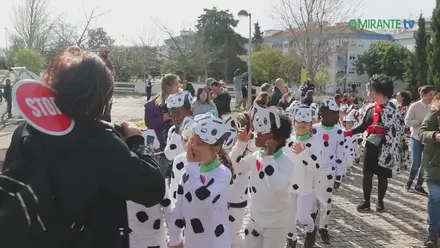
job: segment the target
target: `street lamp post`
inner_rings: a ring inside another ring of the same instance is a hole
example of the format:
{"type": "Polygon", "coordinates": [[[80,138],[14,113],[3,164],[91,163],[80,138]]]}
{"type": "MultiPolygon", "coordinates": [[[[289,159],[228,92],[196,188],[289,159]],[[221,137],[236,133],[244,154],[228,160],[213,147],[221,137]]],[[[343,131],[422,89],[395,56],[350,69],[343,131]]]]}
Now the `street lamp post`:
{"type": "Polygon", "coordinates": [[[249,13],[245,10],[241,10],[238,14],[239,17],[248,17],[249,19],[249,32],[248,51],[248,98],[248,107],[251,107],[252,105],[252,68],[251,70],[252,62],[252,26],[251,13],[249,13]]]}

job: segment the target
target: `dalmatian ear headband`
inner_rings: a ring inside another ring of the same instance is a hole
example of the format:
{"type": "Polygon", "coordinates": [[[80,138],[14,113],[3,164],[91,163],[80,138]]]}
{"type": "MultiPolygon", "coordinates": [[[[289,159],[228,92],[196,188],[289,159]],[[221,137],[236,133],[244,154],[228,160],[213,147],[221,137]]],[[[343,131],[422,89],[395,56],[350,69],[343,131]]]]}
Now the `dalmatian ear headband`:
{"type": "Polygon", "coordinates": [[[302,122],[308,122],[308,123],[312,122],[313,118],[313,109],[307,105],[300,105],[295,111],[293,117],[295,121],[302,122]]]}
{"type": "Polygon", "coordinates": [[[273,121],[275,121],[276,126],[279,128],[281,123],[280,117],[279,115],[278,108],[274,106],[268,107],[265,108],[260,106],[256,103],[254,103],[252,111],[252,121],[255,132],[268,133],[271,131],[271,125],[273,121]],[[272,118],[271,120],[271,115],[273,115],[274,120],[272,118]]]}
{"type": "MultiPolygon", "coordinates": [[[[237,133],[240,128],[242,128],[241,124],[240,123],[237,118],[238,115],[236,114],[232,114],[232,115],[228,117],[228,118],[225,122],[225,124],[229,126],[233,129],[235,129],[237,133]]],[[[223,146],[223,148],[227,150],[232,149],[234,142],[228,143],[230,142],[225,142],[223,146]]],[[[234,140],[235,142],[235,137],[234,140]]]]}
{"type": "Polygon", "coordinates": [[[301,105],[301,102],[297,100],[295,100],[295,102],[294,100],[286,110],[287,114],[288,112],[290,116],[293,117],[296,109],[301,105]]]}
{"type": "Polygon", "coordinates": [[[230,124],[226,124],[224,121],[217,117],[216,117],[209,113],[205,114],[197,115],[194,119],[194,123],[190,126],[195,134],[200,137],[201,140],[206,143],[212,145],[216,144],[218,142],[223,142],[224,147],[230,147],[232,146],[237,135],[237,131],[230,124]]]}
{"type": "Polygon", "coordinates": [[[356,120],[354,116],[354,113],[353,115],[351,111],[349,114],[344,117],[343,121],[350,122],[355,122],[356,120]]]}
{"type": "Polygon", "coordinates": [[[190,136],[191,132],[191,128],[190,128],[193,123],[194,123],[194,119],[192,117],[188,116],[187,117],[186,116],[180,126],[180,132],[184,140],[188,140],[190,136]]]}
{"type": "Polygon", "coordinates": [[[332,111],[338,111],[340,110],[339,106],[338,106],[333,98],[328,98],[324,100],[323,101],[322,105],[327,107],[332,111]]]}
{"type": "Polygon", "coordinates": [[[168,109],[169,108],[176,108],[183,107],[186,100],[187,101],[190,103],[193,101],[193,98],[190,92],[186,91],[182,92],[181,92],[169,95],[166,100],[165,103],[168,109]]]}

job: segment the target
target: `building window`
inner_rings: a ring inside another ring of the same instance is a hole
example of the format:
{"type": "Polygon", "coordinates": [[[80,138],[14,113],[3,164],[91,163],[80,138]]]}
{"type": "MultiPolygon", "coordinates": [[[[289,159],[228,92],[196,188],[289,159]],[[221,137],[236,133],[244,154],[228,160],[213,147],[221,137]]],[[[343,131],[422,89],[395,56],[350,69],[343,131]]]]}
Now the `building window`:
{"type": "Polygon", "coordinates": [[[340,60],[342,58],[339,56],[337,56],[337,59],[340,60]]]}

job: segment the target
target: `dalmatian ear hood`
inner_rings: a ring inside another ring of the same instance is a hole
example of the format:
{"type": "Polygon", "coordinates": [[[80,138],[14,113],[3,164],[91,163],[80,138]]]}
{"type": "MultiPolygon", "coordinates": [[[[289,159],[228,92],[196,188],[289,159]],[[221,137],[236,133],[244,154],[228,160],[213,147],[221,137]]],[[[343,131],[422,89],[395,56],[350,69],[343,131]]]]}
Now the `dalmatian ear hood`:
{"type": "Polygon", "coordinates": [[[224,147],[232,147],[232,146],[237,135],[236,129],[219,118],[214,116],[210,113],[203,114],[197,115],[194,119],[194,123],[190,126],[195,134],[200,137],[201,140],[206,143],[212,145],[216,144],[218,142],[223,142],[224,147]]]}
{"type": "Polygon", "coordinates": [[[278,108],[274,106],[268,107],[263,107],[259,105],[255,102],[252,109],[252,120],[254,129],[256,132],[265,133],[269,133],[271,130],[271,126],[274,121],[276,125],[279,129],[281,123],[278,108]]]}
{"type": "Polygon", "coordinates": [[[309,123],[313,121],[314,111],[312,108],[307,105],[299,105],[301,106],[297,107],[294,113],[293,117],[295,121],[302,122],[309,122],[309,123]]]}
{"type": "MultiPolygon", "coordinates": [[[[232,115],[228,117],[225,121],[225,124],[236,130],[236,131],[238,134],[238,130],[242,127],[239,121],[238,122],[237,114],[232,114],[232,115]]],[[[226,150],[232,149],[233,146],[235,142],[235,138],[234,137],[234,142],[231,142],[231,144],[224,143],[223,148],[226,150]]]]}
{"type": "Polygon", "coordinates": [[[354,116],[353,112],[350,112],[349,114],[344,117],[343,121],[348,122],[355,122],[356,120],[355,116],[354,116]]]}
{"type": "Polygon", "coordinates": [[[319,115],[318,113],[319,111],[318,105],[315,102],[311,104],[310,107],[312,109],[313,119],[316,119],[314,120],[318,119],[319,115]]]}
{"type": "Polygon", "coordinates": [[[191,126],[194,122],[194,119],[190,116],[186,116],[188,117],[185,117],[180,126],[180,133],[182,137],[184,140],[188,140],[191,134],[191,126]]]}
{"type": "Polygon", "coordinates": [[[173,108],[178,108],[183,107],[187,100],[190,105],[193,100],[193,98],[190,92],[186,91],[183,92],[181,92],[169,95],[166,100],[165,103],[168,109],[173,108]]]}
{"type": "Polygon", "coordinates": [[[295,111],[301,104],[301,102],[297,100],[295,100],[295,102],[294,100],[286,110],[287,113],[289,113],[289,116],[292,117],[294,116],[295,111]]]}
{"type": "Polygon", "coordinates": [[[340,110],[339,106],[338,106],[333,98],[327,98],[323,100],[322,105],[329,108],[332,111],[338,111],[340,110]]]}
{"type": "Polygon", "coordinates": [[[344,104],[342,105],[341,103],[340,110],[340,111],[344,112],[348,112],[349,108],[348,104],[344,104]]]}

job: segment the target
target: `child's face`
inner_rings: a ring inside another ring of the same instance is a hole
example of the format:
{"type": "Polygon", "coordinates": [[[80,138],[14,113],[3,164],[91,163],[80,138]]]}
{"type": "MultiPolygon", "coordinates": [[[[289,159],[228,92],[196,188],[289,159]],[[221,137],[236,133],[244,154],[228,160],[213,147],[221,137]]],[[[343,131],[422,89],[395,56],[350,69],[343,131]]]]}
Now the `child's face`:
{"type": "Polygon", "coordinates": [[[256,147],[262,148],[265,147],[266,142],[270,139],[272,139],[273,136],[271,132],[264,134],[260,132],[257,132],[256,135],[255,139],[255,143],[256,147]]]}
{"type": "Polygon", "coordinates": [[[176,125],[180,125],[184,119],[186,117],[190,115],[190,110],[185,109],[184,107],[179,107],[181,108],[173,108],[169,109],[169,113],[172,120],[176,125]]]}
{"type": "Polygon", "coordinates": [[[345,123],[344,121],[344,127],[347,129],[351,129],[354,125],[354,123],[350,121],[346,121],[345,123]]]}
{"type": "Polygon", "coordinates": [[[220,150],[220,146],[216,145],[210,145],[202,141],[199,136],[193,134],[189,140],[187,144],[187,146],[191,146],[192,150],[193,151],[195,160],[201,164],[208,164],[210,163],[216,158],[217,154],[220,150]]]}
{"type": "Polygon", "coordinates": [[[295,131],[297,135],[304,135],[310,132],[310,131],[312,124],[313,123],[305,122],[301,122],[295,121],[294,124],[295,131]]]}
{"type": "Polygon", "coordinates": [[[322,123],[325,125],[329,126],[337,124],[339,119],[339,111],[332,111],[328,109],[324,111],[323,110],[322,117],[322,123]]]}

